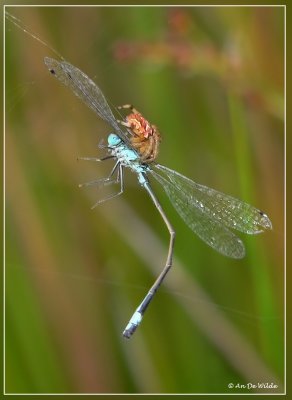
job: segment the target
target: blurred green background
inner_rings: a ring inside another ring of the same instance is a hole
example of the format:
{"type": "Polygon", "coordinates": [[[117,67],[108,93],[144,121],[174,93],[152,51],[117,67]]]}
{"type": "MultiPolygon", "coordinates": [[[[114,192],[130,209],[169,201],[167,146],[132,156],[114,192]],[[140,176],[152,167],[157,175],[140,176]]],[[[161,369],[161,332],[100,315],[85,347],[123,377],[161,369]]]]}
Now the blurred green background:
{"type": "Polygon", "coordinates": [[[58,56],[6,19],[6,41],[6,173],[5,363],[6,393],[208,393],[281,392],[284,378],[284,235],[283,231],[284,155],[284,9],[280,7],[207,7],[178,8],[158,7],[49,7],[9,7],[5,9],[21,20],[21,25],[54,48],[67,60],[81,69],[97,82],[113,106],[132,102],[152,123],[159,126],[163,139],[158,161],[198,182],[240,198],[264,210],[273,222],[273,231],[254,237],[241,236],[247,248],[247,257],[239,261],[223,257],[201,242],[184,224],[158,186],[152,183],[177,233],[174,267],[147,312],[142,324],[129,342],[121,334],[128,320],[164,265],[168,242],[167,231],[152,203],[130,172],[126,172],[126,189],[124,195],[94,209],[89,208],[104,194],[96,189],[79,189],[77,184],[107,175],[111,167],[110,161],[101,165],[77,160],[77,156],[99,156],[98,142],[110,132],[110,128],[61,84],[51,77],[43,63],[43,56],[58,56]],[[276,383],[279,388],[271,389],[228,388],[228,383],[243,384],[276,383]]]}

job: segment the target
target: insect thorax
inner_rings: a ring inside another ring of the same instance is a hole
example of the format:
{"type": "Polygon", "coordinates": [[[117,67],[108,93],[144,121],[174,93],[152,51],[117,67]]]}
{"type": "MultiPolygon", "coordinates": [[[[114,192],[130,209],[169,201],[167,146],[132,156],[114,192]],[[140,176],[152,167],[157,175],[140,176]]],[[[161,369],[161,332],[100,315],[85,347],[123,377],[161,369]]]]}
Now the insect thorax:
{"type": "MultiPolygon", "coordinates": [[[[135,150],[131,149],[119,138],[121,140],[117,141],[116,142],[114,146],[112,142],[110,145],[110,139],[109,141],[110,147],[109,145],[111,155],[112,155],[118,159],[121,164],[122,165],[129,168],[134,172],[139,173],[147,172],[150,168],[146,165],[141,163],[141,159],[139,155],[135,150]]],[[[111,139],[114,137],[112,134],[111,139]]]]}

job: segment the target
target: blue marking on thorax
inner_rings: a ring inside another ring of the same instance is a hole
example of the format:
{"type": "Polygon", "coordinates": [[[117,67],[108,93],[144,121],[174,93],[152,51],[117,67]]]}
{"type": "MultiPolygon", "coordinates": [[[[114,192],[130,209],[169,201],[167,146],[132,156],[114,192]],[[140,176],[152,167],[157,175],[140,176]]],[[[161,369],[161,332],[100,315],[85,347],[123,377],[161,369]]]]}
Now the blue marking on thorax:
{"type": "Polygon", "coordinates": [[[128,147],[126,143],[117,135],[112,132],[108,137],[108,144],[111,150],[111,154],[115,156],[120,162],[124,166],[129,167],[132,171],[137,173],[139,182],[143,186],[147,181],[146,177],[142,174],[148,172],[150,168],[146,165],[141,163],[138,153],[134,150],[128,147]]]}

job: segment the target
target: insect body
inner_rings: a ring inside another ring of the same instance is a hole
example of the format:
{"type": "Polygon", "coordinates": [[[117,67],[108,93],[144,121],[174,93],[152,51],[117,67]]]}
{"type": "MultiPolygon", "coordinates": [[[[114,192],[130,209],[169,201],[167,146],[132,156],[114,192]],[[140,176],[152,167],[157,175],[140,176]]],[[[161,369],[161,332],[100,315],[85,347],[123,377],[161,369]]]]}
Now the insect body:
{"type": "Polygon", "coordinates": [[[147,164],[152,162],[157,158],[158,154],[161,137],[157,127],[155,125],[151,125],[132,105],[125,105],[117,107],[120,109],[130,109],[132,113],[126,116],[126,121],[117,121],[128,128],[132,131],[133,135],[130,140],[130,142],[133,148],[138,151],[142,163],[147,163],[147,164]]]}
{"type": "Polygon", "coordinates": [[[45,63],[52,75],[65,85],[101,118],[109,123],[114,131],[108,137],[108,143],[106,147],[110,154],[103,158],[82,158],[87,160],[100,161],[111,158],[115,160],[115,164],[109,176],[87,183],[81,186],[102,185],[120,182],[120,188],[119,192],[97,202],[94,207],[104,201],[122,194],[124,189],[123,171],[126,166],[135,173],[141,186],[146,190],[161,216],[169,232],[170,237],[167,257],[165,265],[158,277],[132,316],[123,333],[126,338],[130,338],[140,323],[147,308],[172,265],[175,232],[150,185],[148,177],[153,177],[160,184],[181,217],[190,228],[208,245],[225,256],[237,259],[244,257],[245,251],[243,243],[231,230],[235,230],[249,234],[257,234],[266,229],[271,229],[272,225],[267,215],[260,210],[240,200],[205,186],[198,184],[177,172],[155,162],[158,152],[160,140],[160,135],[156,126],[152,125],[136,110],[131,106],[126,105],[119,108],[129,108],[131,112],[124,121],[120,121],[115,118],[103,94],[99,88],[90,78],[77,68],[65,61],[59,62],[50,58],[45,58],[45,63]],[[116,172],[118,177],[113,178],[116,172]]]}

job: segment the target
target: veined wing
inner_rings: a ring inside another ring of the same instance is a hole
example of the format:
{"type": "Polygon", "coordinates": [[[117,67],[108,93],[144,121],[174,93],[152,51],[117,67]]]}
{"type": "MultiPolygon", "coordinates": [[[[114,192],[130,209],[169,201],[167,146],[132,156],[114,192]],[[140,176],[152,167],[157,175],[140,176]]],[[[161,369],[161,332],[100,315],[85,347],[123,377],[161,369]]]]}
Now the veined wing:
{"type": "Polygon", "coordinates": [[[205,242],[219,252],[229,257],[236,258],[240,258],[244,257],[245,251],[242,241],[232,232],[227,228],[232,228],[250,234],[260,233],[264,229],[271,229],[272,225],[269,219],[264,213],[248,204],[210,188],[198,184],[178,173],[166,167],[156,164],[151,171],[152,175],[160,182],[169,198],[179,214],[188,226],[205,242]]]}
{"type": "Polygon", "coordinates": [[[50,72],[63,84],[70,88],[77,97],[78,97],[101,118],[109,123],[114,129],[117,134],[127,143],[129,143],[126,133],[121,129],[112,112],[102,92],[99,88],[89,77],[76,67],[65,61],[60,62],[54,59],[45,56],[44,61],[50,72]]]}
{"type": "Polygon", "coordinates": [[[203,214],[207,215],[221,224],[248,234],[256,234],[261,232],[265,229],[271,229],[272,225],[267,215],[260,210],[240,200],[205,186],[196,183],[175,171],[156,163],[155,168],[170,182],[176,187],[178,192],[183,192],[187,199],[187,205],[190,207],[194,207],[200,209],[203,214]]]}

